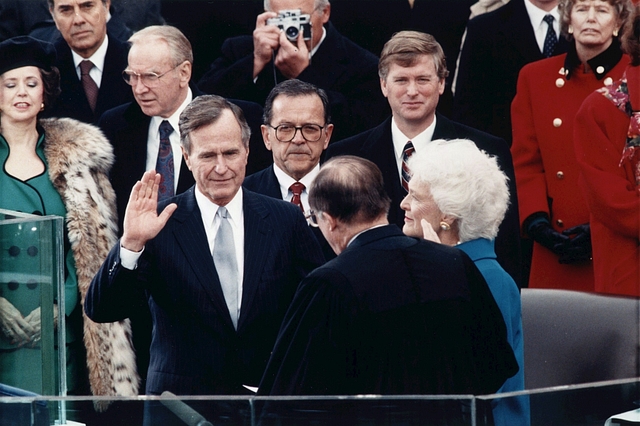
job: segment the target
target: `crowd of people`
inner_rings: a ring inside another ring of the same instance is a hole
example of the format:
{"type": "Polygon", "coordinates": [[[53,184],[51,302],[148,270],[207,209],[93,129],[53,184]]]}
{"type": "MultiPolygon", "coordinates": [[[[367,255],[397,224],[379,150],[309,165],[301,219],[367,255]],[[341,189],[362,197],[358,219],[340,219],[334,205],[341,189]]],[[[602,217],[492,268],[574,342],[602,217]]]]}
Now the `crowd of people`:
{"type": "MultiPolygon", "coordinates": [[[[13,31],[0,45],[0,208],[65,217],[65,297],[67,380],[70,394],[122,395],[174,393],[181,395],[244,395],[255,387],[260,395],[398,394],[482,394],[525,390],[520,287],[554,288],[640,296],[640,113],[640,8],[630,0],[514,0],[499,2],[453,2],[450,19],[462,9],[477,15],[464,26],[451,26],[449,36],[413,19],[399,21],[376,53],[356,43],[334,26],[330,0],[265,0],[252,33],[230,37],[219,46],[220,56],[195,80],[192,41],[165,16],[149,16],[145,23],[123,22],[127,3],[108,0],[47,0],[45,24],[19,25],[22,8],[9,2],[0,7],[4,31],[13,31]],[[286,30],[305,22],[295,37],[286,30]]],[[[0,382],[37,391],[39,311],[22,283],[0,283],[0,382]]],[[[529,424],[529,400],[518,396],[492,405],[495,425],[529,424]]],[[[150,402],[144,412],[147,424],[171,424],[162,405],[150,402]]],[[[423,13],[431,1],[412,0],[404,14],[423,13]]],[[[348,10],[344,1],[335,0],[336,10],[348,10]]],[[[149,1],[149,13],[160,3],[149,1]]]]}

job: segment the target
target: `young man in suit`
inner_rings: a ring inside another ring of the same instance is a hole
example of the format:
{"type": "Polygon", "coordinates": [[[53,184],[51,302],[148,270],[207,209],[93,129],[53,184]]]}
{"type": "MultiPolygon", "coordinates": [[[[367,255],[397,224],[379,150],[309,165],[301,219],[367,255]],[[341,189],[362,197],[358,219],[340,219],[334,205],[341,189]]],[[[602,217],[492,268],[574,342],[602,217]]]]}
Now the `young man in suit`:
{"type": "Polygon", "coordinates": [[[158,188],[162,177],[153,170],[147,171],[134,187],[127,207],[122,238],[112,250],[93,281],[86,300],[85,309],[90,318],[101,323],[127,317],[138,308],[138,293],[145,292],[151,312],[154,326],[146,388],[148,394],[157,395],[167,390],[180,395],[242,394],[247,392],[242,385],[257,386],[275,341],[278,329],[300,280],[323,262],[322,253],[299,208],[291,204],[241,189],[248,157],[249,129],[239,107],[216,95],[204,95],[195,99],[182,113],[180,119],[181,145],[187,167],[192,171],[196,184],[184,193],[158,204],[158,188]]]}
{"type": "Polygon", "coordinates": [[[210,70],[200,79],[198,86],[204,92],[253,101],[263,105],[270,91],[279,81],[294,78],[314,84],[327,92],[335,120],[337,137],[343,138],[367,129],[383,118],[388,112],[388,108],[378,90],[376,73],[377,57],[340,34],[329,21],[331,9],[330,0],[264,0],[265,13],[258,15],[253,36],[240,36],[227,39],[221,49],[222,55],[212,63],[210,70]],[[309,15],[310,39],[305,41],[301,30],[296,40],[289,40],[283,30],[267,21],[278,16],[279,12],[298,8],[302,14],[309,15]]]}
{"type": "MultiPolygon", "coordinates": [[[[291,202],[299,206],[303,212],[309,212],[308,189],[320,170],[320,160],[323,152],[329,144],[334,127],[331,123],[328,98],[325,91],[311,84],[295,79],[290,79],[276,85],[267,98],[264,109],[264,123],[261,127],[263,140],[268,150],[272,152],[274,164],[263,170],[247,177],[244,181],[243,187],[252,191],[291,202]]],[[[322,247],[326,258],[332,258],[336,255],[317,228],[312,228],[322,247]]]]}
{"type": "Polygon", "coordinates": [[[60,81],[61,93],[52,108],[47,114],[52,117],[68,117],[96,125],[103,112],[118,105],[131,101],[133,97],[130,89],[122,78],[122,73],[127,65],[128,45],[109,34],[106,27],[109,14],[110,0],[48,0],[49,8],[55,24],[61,35],[54,43],[57,53],[55,65],[60,70],[60,81]]]}
{"type": "Polygon", "coordinates": [[[395,226],[388,223],[387,216],[390,200],[385,191],[382,175],[374,163],[358,157],[336,157],[323,165],[310,190],[311,217],[339,256],[315,270],[302,281],[285,318],[259,389],[265,395],[442,394],[476,394],[493,393],[518,369],[513,353],[507,341],[504,321],[486,283],[469,258],[457,249],[406,236],[395,226]]]}
{"type": "Polygon", "coordinates": [[[520,284],[520,237],[515,180],[511,154],[508,146],[504,140],[455,122],[436,112],[439,99],[444,90],[445,80],[448,74],[442,48],[431,35],[414,31],[403,31],[396,34],[386,43],[381,55],[379,70],[381,90],[392,108],[392,116],[376,127],[353,137],[332,144],[326,151],[326,159],[347,154],[359,156],[373,161],[383,173],[386,190],[392,201],[388,217],[390,222],[402,227],[404,223],[404,212],[400,207],[400,203],[407,193],[402,181],[403,152],[408,148],[418,151],[432,140],[464,138],[472,140],[479,148],[496,157],[501,168],[509,177],[510,207],[502,224],[496,242],[496,250],[500,263],[515,280],[520,284]]]}

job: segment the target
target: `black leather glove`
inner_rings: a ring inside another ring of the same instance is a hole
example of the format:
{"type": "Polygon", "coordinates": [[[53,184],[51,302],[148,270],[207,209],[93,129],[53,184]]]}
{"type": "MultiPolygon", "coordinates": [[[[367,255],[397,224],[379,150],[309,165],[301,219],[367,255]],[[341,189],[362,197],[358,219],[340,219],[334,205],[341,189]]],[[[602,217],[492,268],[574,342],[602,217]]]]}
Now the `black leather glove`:
{"type": "Polygon", "coordinates": [[[579,225],[563,231],[562,234],[571,238],[570,240],[561,244],[563,246],[556,248],[563,253],[559,256],[559,262],[562,264],[567,264],[590,260],[592,255],[592,249],[590,235],[590,226],[588,223],[579,225]]]}
{"type": "Polygon", "coordinates": [[[559,256],[563,254],[564,244],[569,242],[570,238],[567,236],[554,230],[549,222],[545,219],[543,220],[537,220],[529,226],[527,231],[528,235],[540,244],[553,252],[559,256]]]}

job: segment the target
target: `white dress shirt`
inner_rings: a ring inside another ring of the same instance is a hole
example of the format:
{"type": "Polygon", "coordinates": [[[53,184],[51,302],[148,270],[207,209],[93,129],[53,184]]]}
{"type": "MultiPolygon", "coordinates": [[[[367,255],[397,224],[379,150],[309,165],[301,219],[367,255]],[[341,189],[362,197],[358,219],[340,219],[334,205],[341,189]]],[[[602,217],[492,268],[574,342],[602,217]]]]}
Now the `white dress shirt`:
{"type": "Polygon", "coordinates": [[[96,84],[100,89],[102,76],[104,69],[105,58],[108,46],[108,36],[105,35],[105,37],[101,45],[91,57],[87,58],[82,57],[72,50],[71,50],[75,68],[79,80],[81,80],[81,74],[80,63],[84,60],[88,60],[92,62],[94,66],[90,71],[89,74],[96,84]]]}
{"type": "Polygon", "coordinates": [[[274,172],[279,183],[282,199],[286,201],[291,202],[294,194],[288,189],[293,183],[298,182],[302,183],[305,187],[301,195],[301,201],[305,212],[307,212],[311,209],[308,200],[308,191],[313,181],[320,171],[320,165],[318,164],[306,175],[298,181],[295,180],[276,165],[274,163],[274,172]]]}
{"type": "Polygon", "coordinates": [[[173,154],[175,171],[174,174],[174,193],[177,192],[177,188],[179,179],[182,161],[182,154],[180,142],[179,125],[179,117],[181,113],[192,100],[192,93],[189,87],[187,95],[184,101],[176,111],[167,119],[157,116],[152,117],[148,131],[146,165],[146,171],[155,169],[159,150],[160,140],[159,126],[165,120],[169,121],[174,131],[169,136],[173,154]]]}
{"type": "Polygon", "coordinates": [[[543,52],[544,42],[548,28],[548,24],[543,19],[548,13],[554,17],[553,26],[557,37],[560,38],[560,31],[559,14],[557,5],[549,12],[543,10],[532,4],[530,0],[525,0],[524,3],[531,22],[532,27],[534,30],[536,40],[540,50],[540,52],[543,52]]]}
{"type": "Polygon", "coordinates": [[[436,124],[436,117],[434,116],[433,122],[422,132],[413,138],[408,138],[398,127],[394,118],[392,116],[391,128],[392,138],[398,171],[398,174],[402,180],[401,172],[402,168],[402,158],[404,147],[410,139],[416,152],[425,147],[432,139],[436,124]]]}
{"type": "MultiPolygon", "coordinates": [[[[232,200],[225,206],[228,211],[228,218],[232,229],[236,251],[236,259],[238,270],[238,316],[239,318],[242,298],[242,289],[244,266],[244,228],[243,197],[242,188],[240,188],[232,200]]],[[[217,214],[219,206],[210,201],[206,196],[200,192],[196,185],[195,194],[196,201],[200,210],[211,256],[213,256],[213,252],[215,239],[221,220],[217,214]]],[[[125,269],[133,270],[137,268],[138,260],[144,251],[144,247],[140,252],[134,252],[120,246],[120,254],[121,264],[125,269]]]]}

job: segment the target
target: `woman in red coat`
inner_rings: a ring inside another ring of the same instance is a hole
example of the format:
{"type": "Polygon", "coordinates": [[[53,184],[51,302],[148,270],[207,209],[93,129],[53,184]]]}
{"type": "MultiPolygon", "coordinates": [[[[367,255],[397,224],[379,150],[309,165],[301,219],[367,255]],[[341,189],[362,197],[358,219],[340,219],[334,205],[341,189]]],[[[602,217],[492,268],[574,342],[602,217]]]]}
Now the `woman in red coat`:
{"type": "Polygon", "coordinates": [[[623,77],[588,97],[577,114],[574,140],[577,159],[581,172],[580,185],[589,207],[592,236],[596,291],[600,292],[640,296],[640,117],[637,112],[640,108],[640,11],[636,10],[636,16],[625,35],[623,43],[632,60],[623,77]]]}
{"type": "Polygon", "coordinates": [[[573,145],[573,125],[576,113],[585,98],[597,89],[621,77],[630,58],[622,53],[618,37],[631,13],[631,0],[560,0],[559,7],[562,34],[574,42],[567,53],[529,64],[522,69],[519,76],[516,95],[511,106],[513,133],[512,155],[514,163],[523,235],[533,238],[534,244],[529,286],[537,288],[558,288],[589,291],[594,291],[593,266],[591,260],[591,244],[588,206],[578,187],[579,171],[573,145]]]}

